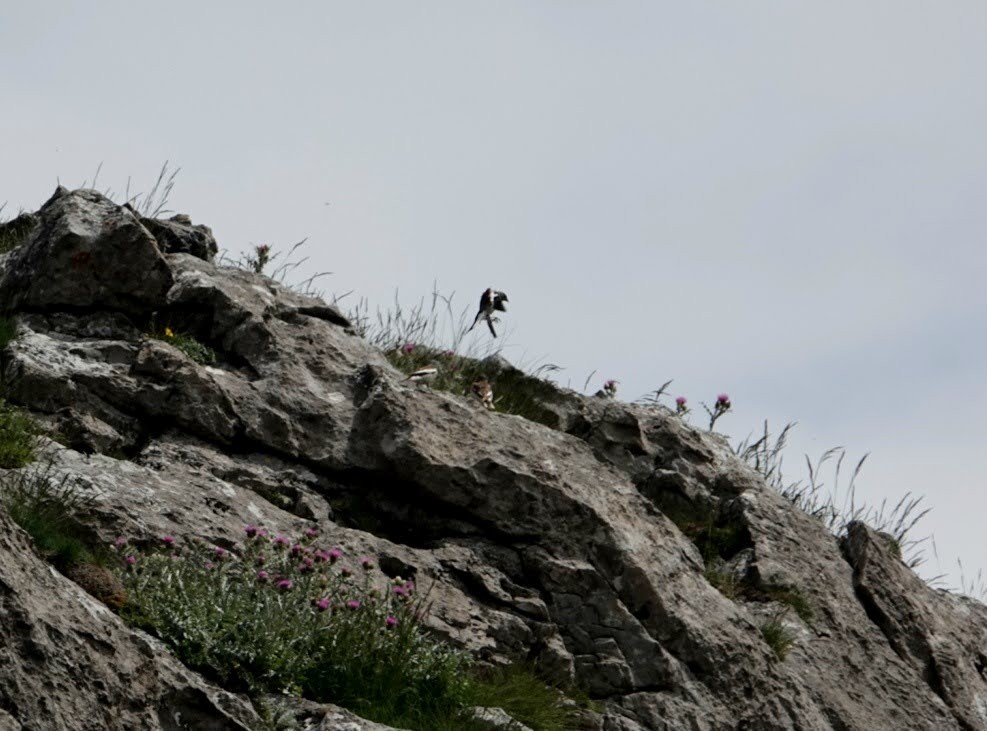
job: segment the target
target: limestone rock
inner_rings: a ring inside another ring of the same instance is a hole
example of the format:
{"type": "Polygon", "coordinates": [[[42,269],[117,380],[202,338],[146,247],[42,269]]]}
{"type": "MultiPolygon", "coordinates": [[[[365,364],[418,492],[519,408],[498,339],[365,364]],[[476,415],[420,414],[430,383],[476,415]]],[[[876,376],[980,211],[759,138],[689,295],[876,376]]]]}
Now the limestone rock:
{"type": "MultiPolygon", "coordinates": [[[[143,546],[168,533],[235,549],[248,522],[289,534],[310,527],[351,554],[377,556],[381,581],[399,575],[431,588],[428,628],[486,663],[528,662],[561,687],[575,686],[595,700],[600,713],[582,712],[582,727],[596,731],[693,730],[801,731],[987,728],[987,611],[982,604],[934,592],[903,566],[884,537],[855,525],[842,545],[820,523],[768,488],[760,476],[736,457],[725,438],[692,427],[663,407],[585,397],[523,373],[501,359],[487,360],[499,394],[520,387],[534,399],[533,420],[482,410],[469,398],[410,385],[337,309],[256,274],[211,263],[210,249],[166,242],[197,228],[183,219],[148,224],[91,191],[59,191],[43,208],[26,241],[0,262],[0,304],[13,310],[19,330],[1,358],[6,396],[57,426],[71,448],[51,444],[45,455],[53,474],[72,479],[92,502],[82,526],[95,544],[109,545],[118,535],[143,546]],[[152,321],[212,347],[219,357],[213,367],[198,364],[169,342],[150,337],[152,321]],[[791,652],[780,662],[761,631],[770,619],[779,617],[790,636],[791,652]]],[[[173,710],[203,728],[245,728],[256,720],[245,702],[211,687],[32,555],[23,536],[0,520],[0,665],[0,727],[58,728],[65,718],[91,719],[89,728],[174,728],[173,710]],[[74,694],[66,679],[81,668],[89,685],[74,694]],[[126,698],[119,727],[103,713],[126,698]],[[51,701],[43,680],[50,671],[62,702],[51,701]]],[[[381,729],[338,709],[292,700],[288,712],[315,729],[381,729]]]]}
{"type": "Polygon", "coordinates": [[[80,190],[69,193],[60,188],[39,212],[40,221],[27,240],[6,259],[3,278],[0,282],[0,309],[50,310],[95,309],[120,311],[133,314],[145,313],[160,305],[172,283],[171,273],[153,237],[132,214],[95,191],[80,190]]]}
{"type": "Polygon", "coordinates": [[[193,225],[188,217],[178,214],[166,220],[142,217],[140,221],[156,240],[161,251],[167,254],[185,253],[207,261],[212,261],[218,252],[218,246],[210,227],[203,225],[193,225]]]}

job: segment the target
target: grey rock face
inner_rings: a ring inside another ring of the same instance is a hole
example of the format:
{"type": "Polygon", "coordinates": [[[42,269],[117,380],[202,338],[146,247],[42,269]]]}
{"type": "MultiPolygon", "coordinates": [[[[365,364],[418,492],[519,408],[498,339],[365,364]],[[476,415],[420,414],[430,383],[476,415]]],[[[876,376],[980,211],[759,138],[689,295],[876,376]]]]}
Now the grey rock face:
{"type": "Polygon", "coordinates": [[[175,254],[180,253],[189,254],[206,261],[212,261],[218,252],[218,246],[210,228],[204,225],[192,225],[187,216],[177,215],[165,220],[141,217],[140,222],[155,238],[161,251],[167,254],[175,254]]]}
{"type": "MultiPolygon", "coordinates": [[[[171,533],[234,548],[247,522],[290,533],[310,526],[351,553],[377,555],[382,571],[432,586],[429,627],[489,664],[528,661],[559,686],[576,685],[600,703],[601,713],[583,712],[583,728],[613,731],[661,730],[985,729],[987,610],[980,604],[935,593],[904,567],[878,534],[856,526],[842,547],[822,525],[764,486],[762,478],[736,458],[724,438],[694,429],[662,407],[583,397],[497,362],[498,388],[523,387],[537,399],[541,424],[484,409],[475,401],[407,382],[334,308],[246,271],[214,266],[202,252],[164,254],[143,223],[94,193],[62,191],[41,210],[37,229],[5,262],[0,299],[15,310],[19,335],[3,352],[6,395],[59,427],[72,448],[51,447],[52,468],[77,480],[94,502],[85,527],[99,543],[124,535],[141,544],[171,533]],[[169,342],[148,337],[151,320],[206,343],[218,353],[216,366],[201,366],[169,342]],[[129,256],[113,280],[72,268],[77,249],[101,260],[129,256]],[[761,632],[773,620],[790,635],[790,653],[780,661],[761,632]]],[[[6,672],[17,676],[22,699],[32,698],[31,649],[0,629],[6,672]]],[[[49,588],[64,580],[38,561],[25,565],[23,580],[49,588]]],[[[182,708],[186,694],[141,688],[155,708],[182,708]]],[[[330,728],[377,728],[337,710],[330,728]]],[[[25,621],[49,620],[28,606],[25,621]]]]}
{"type": "Polygon", "coordinates": [[[33,310],[50,309],[90,309],[115,310],[133,314],[144,313],[160,305],[172,282],[171,273],[154,239],[131,212],[113,203],[95,191],[82,190],[69,193],[60,188],[39,212],[40,221],[26,242],[12,252],[6,260],[4,276],[0,284],[0,308],[33,310]]]}

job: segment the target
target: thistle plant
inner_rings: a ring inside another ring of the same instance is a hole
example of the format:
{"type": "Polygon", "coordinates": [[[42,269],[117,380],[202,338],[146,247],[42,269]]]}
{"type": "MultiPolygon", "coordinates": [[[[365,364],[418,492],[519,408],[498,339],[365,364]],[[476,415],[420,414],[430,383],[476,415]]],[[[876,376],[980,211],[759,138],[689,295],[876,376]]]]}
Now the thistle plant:
{"type": "Polygon", "coordinates": [[[262,244],[254,247],[254,254],[247,254],[245,258],[246,267],[256,273],[261,274],[271,258],[271,246],[267,244],[262,244]]]}
{"type": "Polygon", "coordinates": [[[725,393],[720,393],[712,409],[706,403],[700,402],[704,409],[710,417],[709,431],[713,431],[716,421],[730,410],[732,406],[729,396],[725,393]]]}
{"type": "Polygon", "coordinates": [[[262,527],[247,525],[243,545],[229,549],[167,535],[157,540],[158,550],[141,554],[126,541],[119,545],[119,570],[129,597],[123,616],[159,635],[184,662],[220,680],[227,687],[255,692],[297,692],[316,700],[331,701],[382,722],[455,713],[460,709],[466,688],[467,656],[428,636],[421,623],[426,606],[413,581],[380,575],[373,557],[350,557],[340,548],[319,548],[312,534],[295,537],[272,535],[262,527]]]}
{"type": "Polygon", "coordinates": [[[688,408],[687,404],[687,400],[685,396],[680,396],[675,399],[676,409],[676,414],[681,417],[683,417],[690,413],[691,409],[688,408]]]}

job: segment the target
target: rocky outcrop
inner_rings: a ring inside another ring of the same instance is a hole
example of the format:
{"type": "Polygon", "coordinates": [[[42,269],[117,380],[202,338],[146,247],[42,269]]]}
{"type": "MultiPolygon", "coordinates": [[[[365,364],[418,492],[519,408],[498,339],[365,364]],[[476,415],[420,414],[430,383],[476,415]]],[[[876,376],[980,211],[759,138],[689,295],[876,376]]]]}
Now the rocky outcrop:
{"type": "MultiPolygon", "coordinates": [[[[125,535],[140,543],[166,533],[195,536],[231,548],[248,522],[292,532],[312,525],[351,552],[379,555],[382,571],[433,584],[430,628],[487,663],[529,660],[561,687],[576,685],[601,705],[583,714],[584,728],[614,731],[653,729],[986,729],[983,643],[987,622],[983,606],[935,593],[913,575],[875,533],[854,527],[843,546],[819,523],[770,490],[720,437],[694,429],[662,407],[583,397],[495,362],[499,388],[525,388],[541,423],[486,410],[476,401],[411,383],[356,333],[338,310],[254,273],[216,266],[202,253],[164,244],[162,231],[91,191],[60,192],[40,210],[38,227],[8,259],[0,288],[0,301],[15,314],[19,334],[2,352],[6,395],[58,429],[69,447],[50,446],[51,469],[75,479],[94,502],[85,526],[97,543],[125,535]],[[164,326],[189,335],[217,351],[217,364],[203,367],[169,341],[148,336],[164,326]],[[761,633],[768,621],[782,625],[792,647],[783,661],[761,633]],[[82,250],[96,261],[115,260],[115,274],[72,265],[82,250]]],[[[31,653],[8,636],[4,645],[11,673],[31,665],[31,653]]],[[[74,589],[35,559],[23,574],[74,589]]],[[[252,711],[241,703],[242,715],[224,711],[247,725],[252,711]]],[[[25,701],[0,706],[15,718],[25,701]]],[[[204,683],[186,671],[182,682],[204,683]]]]}

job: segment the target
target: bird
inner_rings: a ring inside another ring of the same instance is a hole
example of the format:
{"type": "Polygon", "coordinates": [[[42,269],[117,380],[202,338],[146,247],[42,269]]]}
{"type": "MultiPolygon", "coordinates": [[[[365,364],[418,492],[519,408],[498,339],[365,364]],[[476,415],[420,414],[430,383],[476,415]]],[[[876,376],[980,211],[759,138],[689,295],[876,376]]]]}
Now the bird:
{"type": "Polygon", "coordinates": [[[480,379],[473,383],[471,387],[472,391],[480,400],[482,405],[489,410],[495,410],[493,399],[493,391],[489,382],[485,379],[480,379]]]}
{"type": "Polygon", "coordinates": [[[415,382],[428,382],[435,379],[438,374],[438,368],[432,363],[409,374],[408,379],[415,382]]]}
{"type": "Polygon", "coordinates": [[[617,391],[617,384],[620,382],[610,378],[609,380],[605,381],[602,389],[596,392],[595,396],[601,398],[615,398],[617,391]]]}
{"type": "Polygon", "coordinates": [[[497,320],[491,316],[495,310],[506,312],[506,308],[503,304],[508,301],[507,294],[488,287],[481,296],[479,310],[475,318],[473,323],[467,332],[471,331],[481,320],[485,320],[494,338],[498,337],[492,323],[497,320]]]}

